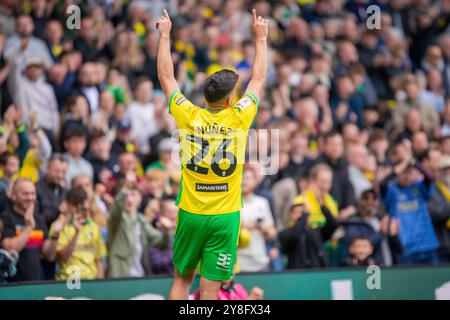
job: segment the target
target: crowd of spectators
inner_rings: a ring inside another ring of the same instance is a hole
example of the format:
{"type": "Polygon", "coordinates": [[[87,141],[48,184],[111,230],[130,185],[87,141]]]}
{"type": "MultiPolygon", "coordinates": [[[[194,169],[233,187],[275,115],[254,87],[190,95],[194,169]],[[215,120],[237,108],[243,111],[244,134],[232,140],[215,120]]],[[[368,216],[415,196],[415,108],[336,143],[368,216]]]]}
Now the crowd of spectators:
{"type": "Polygon", "coordinates": [[[450,0],[145,0],[5,0],[0,5],[0,281],[64,280],[76,271],[83,280],[107,277],[140,277],[156,274],[173,274],[171,245],[176,224],[177,208],[175,204],[181,177],[174,138],[170,138],[176,127],[159,84],[156,68],[158,34],[154,24],[166,7],[173,20],[172,56],[177,80],[184,94],[194,103],[203,107],[203,83],[207,76],[225,67],[240,73],[236,96],[243,92],[250,77],[254,48],[250,32],[251,8],[270,20],[268,85],[253,125],[260,146],[267,142],[271,153],[277,156],[279,169],[274,175],[261,160],[245,164],[242,188],[243,206],[236,272],[279,271],[283,269],[412,264],[436,264],[450,262],[450,0]],[[71,5],[79,5],[81,16],[69,16],[66,9],[71,5]],[[277,130],[280,139],[273,145],[266,130],[277,130]],[[372,17],[367,8],[372,4],[381,10],[372,17]],[[369,29],[368,18],[378,19],[379,25],[369,29]],[[79,17],[79,28],[71,26],[79,17]]]}

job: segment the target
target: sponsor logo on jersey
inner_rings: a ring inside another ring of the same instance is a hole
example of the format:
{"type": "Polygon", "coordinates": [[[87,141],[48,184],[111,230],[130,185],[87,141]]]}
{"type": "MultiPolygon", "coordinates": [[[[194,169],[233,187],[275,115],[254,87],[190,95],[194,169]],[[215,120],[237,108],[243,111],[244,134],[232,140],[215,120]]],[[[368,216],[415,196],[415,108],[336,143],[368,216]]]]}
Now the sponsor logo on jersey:
{"type": "Polygon", "coordinates": [[[216,184],[210,184],[196,183],[196,191],[201,192],[227,192],[228,190],[228,183],[216,184]]]}

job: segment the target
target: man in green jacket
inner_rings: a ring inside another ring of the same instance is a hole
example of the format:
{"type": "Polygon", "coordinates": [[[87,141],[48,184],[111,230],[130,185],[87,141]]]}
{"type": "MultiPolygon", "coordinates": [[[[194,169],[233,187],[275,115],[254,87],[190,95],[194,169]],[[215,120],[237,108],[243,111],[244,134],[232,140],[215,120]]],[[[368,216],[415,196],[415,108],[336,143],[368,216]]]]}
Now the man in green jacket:
{"type": "Polygon", "coordinates": [[[158,247],[165,250],[169,243],[169,231],[172,226],[171,221],[165,217],[161,217],[158,222],[160,231],[153,226],[138,210],[142,200],[142,195],[136,184],[136,177],[134,173],[127,173],[125,182],[118,194],[115,202],[111,209],[111,214],[109,220],[108,247],[109,256],[107,273],[108,277],[142,277],[151,273],[151,268],[149,258],[149,247],[158,247]]]}

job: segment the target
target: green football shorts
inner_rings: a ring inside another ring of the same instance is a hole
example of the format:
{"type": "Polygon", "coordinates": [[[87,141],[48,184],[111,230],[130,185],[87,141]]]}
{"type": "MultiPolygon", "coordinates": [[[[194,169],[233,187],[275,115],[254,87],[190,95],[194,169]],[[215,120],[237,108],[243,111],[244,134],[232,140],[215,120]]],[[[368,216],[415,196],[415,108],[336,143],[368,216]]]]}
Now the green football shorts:
{"type": "Polygon", "coordinates": [[[201,276],[209,280],[222,281],[228,281],[232,276],[237,254],[237,246],[240,227],[240,211],[226,214],[209,215],[195,214],[179,209],[173,247],[173,262],[175,267],[181,276],[185,275],[188,270],[195,270],[200,262],[200,272],[201,276]]]}

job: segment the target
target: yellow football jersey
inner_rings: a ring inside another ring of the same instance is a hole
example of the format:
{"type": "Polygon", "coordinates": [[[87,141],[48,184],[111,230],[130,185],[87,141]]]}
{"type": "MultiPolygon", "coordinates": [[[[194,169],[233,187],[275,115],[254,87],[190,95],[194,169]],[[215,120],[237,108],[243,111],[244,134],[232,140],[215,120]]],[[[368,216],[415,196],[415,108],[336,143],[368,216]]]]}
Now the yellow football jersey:
{"type": "Polygon", "coordinates": [[[256,115],[259,102],[255,95],[248,93],[231,106],[212,114],[210,110],[193,105],[178,89],[170,95],[169,110],[178,125],[181,150],[182,176],[180,189],[177,200],[177,205],[182,209],[189,212],[199,214],[223,214],[237,211],[242,208],[242,201],[241,188],[243,168],[248,131],[256,115]]]}

